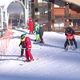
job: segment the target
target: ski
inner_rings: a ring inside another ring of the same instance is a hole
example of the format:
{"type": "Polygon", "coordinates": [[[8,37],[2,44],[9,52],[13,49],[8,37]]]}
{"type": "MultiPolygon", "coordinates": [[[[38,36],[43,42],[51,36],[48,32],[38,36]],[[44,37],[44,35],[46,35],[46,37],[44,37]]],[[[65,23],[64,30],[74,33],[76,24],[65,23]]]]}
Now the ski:
{"type": "Polygon", "coordinates": [[[36,60],[39,60],[39,58],[34,58],[34,60],[30,61],[26,61],[25,57],[18,57],[17,60],[25,62],[32,62],[36,60]]]}

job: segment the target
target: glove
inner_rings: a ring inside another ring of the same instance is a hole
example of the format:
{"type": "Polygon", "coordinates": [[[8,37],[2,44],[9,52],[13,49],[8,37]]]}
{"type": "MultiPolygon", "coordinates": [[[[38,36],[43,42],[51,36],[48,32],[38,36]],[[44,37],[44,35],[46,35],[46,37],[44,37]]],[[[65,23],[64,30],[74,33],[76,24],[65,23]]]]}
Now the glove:
{"type": "Polygon", "coordinates": [[[26,52],[28,49],[29,48],[26,48],[26,52]]]}

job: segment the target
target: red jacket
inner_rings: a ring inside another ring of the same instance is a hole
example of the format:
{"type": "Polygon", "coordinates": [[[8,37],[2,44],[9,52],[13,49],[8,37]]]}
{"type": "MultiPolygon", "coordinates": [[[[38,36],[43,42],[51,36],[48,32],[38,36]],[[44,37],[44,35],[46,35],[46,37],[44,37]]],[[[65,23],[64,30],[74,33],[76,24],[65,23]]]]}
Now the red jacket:
{"type": "Polygon", "coordinates": [[[68,33],[66,37],[66,38],[70,40],[74,39],[74,35],[70,33],[68,33]]]}
{"type": "Polygon", "coordinates": [[[25,44],[26,48],[32,48],[31,41],[32,40],[28,37],[26,37],[25,40],[25,44]]]}

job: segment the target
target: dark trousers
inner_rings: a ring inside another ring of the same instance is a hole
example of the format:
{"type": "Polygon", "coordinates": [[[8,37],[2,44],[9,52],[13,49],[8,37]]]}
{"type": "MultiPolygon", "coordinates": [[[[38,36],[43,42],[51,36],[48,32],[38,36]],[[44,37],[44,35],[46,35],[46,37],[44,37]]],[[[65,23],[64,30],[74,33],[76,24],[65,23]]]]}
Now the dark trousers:
{"type": "Polygon", "coordinates": [[[23,56],[25,48],[25,45],[22,45],[21,52],[21,56],[23,56]]]}
{"type": "Polygon", "coordinates": [[[70,40],[66,39],[64,46],[65,49],[68,45],[74,46],[73,45],[74,43],[75,47],[76,49],[77,47],[77,43],[75,39],[70,40]]]}
{"type": "Polygon", "coordinates": [[[77,43],[75,39],[73,39],[73,40],[75,47],[76,49],[77,47],[77,43]]]}
{"type": "Polygon", "coordinates": [[[43,43],[43,38],[41,34],[40,37],[40,42],[43,43]]]}
{"type": "Polygon", "coordinates": [[[21,49],[21,55],[22,57],[24,53],[24,49],[21,49]]]}

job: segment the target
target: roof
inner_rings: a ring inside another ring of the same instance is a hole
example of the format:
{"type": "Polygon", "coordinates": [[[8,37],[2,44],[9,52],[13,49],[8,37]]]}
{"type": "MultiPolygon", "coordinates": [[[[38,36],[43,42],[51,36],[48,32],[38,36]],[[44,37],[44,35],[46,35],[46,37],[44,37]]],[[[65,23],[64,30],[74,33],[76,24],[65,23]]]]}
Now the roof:
{"type": "Polygon", "coordinates": [[[62,0],[64,1],[75,4],[76,5],[80,6],[80,0],[62,0]]]}

